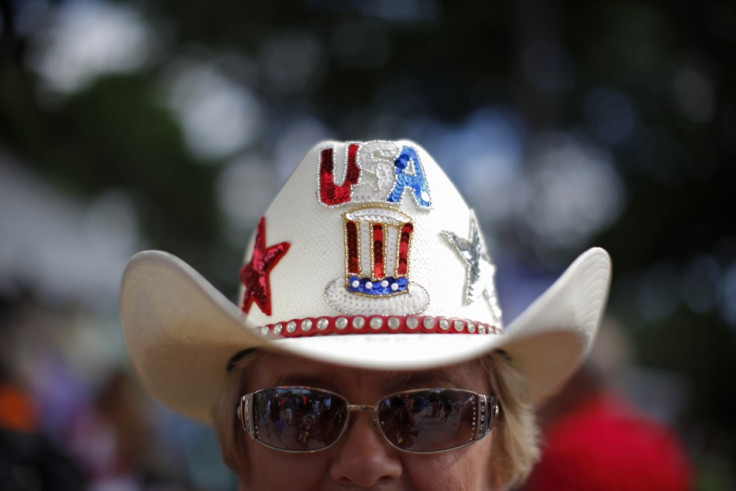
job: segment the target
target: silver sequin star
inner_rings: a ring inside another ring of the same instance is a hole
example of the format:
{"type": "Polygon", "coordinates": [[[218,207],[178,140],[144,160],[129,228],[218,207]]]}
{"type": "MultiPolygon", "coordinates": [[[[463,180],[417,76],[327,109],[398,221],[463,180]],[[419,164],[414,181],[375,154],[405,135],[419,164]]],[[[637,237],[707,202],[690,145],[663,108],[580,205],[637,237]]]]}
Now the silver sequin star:
{"type": "Polygon", "coordinates": [[[469,305],[485,295],[494,316],[500,323],[501,313],[498,303],[493,279],[495,272],[495,267],[492,263],[479,228],[474,211],[470,211],[470,224],[469,239],[462,238],[452,232],[446,231],[441,232],[454,247],[459,256],[465,261],[467,267],[466,276],[465,303],[469,305]]]}

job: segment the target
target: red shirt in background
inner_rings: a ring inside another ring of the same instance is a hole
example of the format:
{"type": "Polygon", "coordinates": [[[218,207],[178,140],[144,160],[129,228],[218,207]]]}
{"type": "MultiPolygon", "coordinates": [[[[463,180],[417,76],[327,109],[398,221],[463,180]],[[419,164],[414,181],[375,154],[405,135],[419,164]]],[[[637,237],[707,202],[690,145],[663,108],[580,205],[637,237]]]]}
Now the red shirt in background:
{"type": "Polygon", "coordinates": [[[692,489],[692,477],[689,461],[679,440],[671,430],[640,413],[621,398],[608,393],[598,393],[583,400],[573,408],[550,422],[544,429],[543,456],[524,487],[525,491],[592,490],[610,490],[683,491],[692,489]]]}

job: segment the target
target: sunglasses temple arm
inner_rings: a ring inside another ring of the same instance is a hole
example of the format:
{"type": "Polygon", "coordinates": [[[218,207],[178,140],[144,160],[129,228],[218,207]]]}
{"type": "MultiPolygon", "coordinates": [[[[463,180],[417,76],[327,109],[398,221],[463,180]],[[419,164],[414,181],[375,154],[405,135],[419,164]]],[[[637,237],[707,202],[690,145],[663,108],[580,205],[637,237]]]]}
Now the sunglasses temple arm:
{"type": "Polygon", "coordinates": [[[252,414],[253,404],[253,394],[246,394],[241,398],[237,413],[239,419],[244,430],[251,438],[255,439],[254,423],[252,414]]]}
{"type": "Polygon", "coordinates": [[[499,412],[499,406],[494,397],[482,395],[479,395],[478,400],[478,419],[477,432],[475,440],[479,440],[485,437],[491,430],[495,417],[499,412]]]}

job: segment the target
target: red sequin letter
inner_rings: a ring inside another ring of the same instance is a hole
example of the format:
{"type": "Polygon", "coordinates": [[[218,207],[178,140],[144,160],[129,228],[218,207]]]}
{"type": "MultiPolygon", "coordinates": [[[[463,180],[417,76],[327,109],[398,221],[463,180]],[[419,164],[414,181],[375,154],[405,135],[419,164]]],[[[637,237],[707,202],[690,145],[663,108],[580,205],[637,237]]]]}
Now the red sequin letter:
{"type": "Polygon", "coordinates": [[[333,148],[327,148],[322,150],[320,156],[319,182],[320,184],[320,199],[323,203],[331,206],[349,202],[351,198],[351,189],[352,185],[357,184],[360,174],[360,169],[357,164],[356,160],[359,144],[350,144],[348,147],[348,155],[346,175],[343,184],[338,186],[334,181],[334,155],[333,148]]]}

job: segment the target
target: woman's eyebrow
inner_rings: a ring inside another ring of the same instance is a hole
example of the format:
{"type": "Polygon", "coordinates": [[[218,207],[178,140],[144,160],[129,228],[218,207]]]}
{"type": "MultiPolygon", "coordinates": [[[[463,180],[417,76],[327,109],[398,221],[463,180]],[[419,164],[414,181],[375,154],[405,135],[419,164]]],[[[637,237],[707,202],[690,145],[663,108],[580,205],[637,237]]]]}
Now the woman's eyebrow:
{"type": "Polygon", "coordinates": [[[434,370],[430,371],[412,372],[407,373],[400,381],[405,385],[433,385],[435,386],[440,385],[450,387],[458,387],[462,386],[455,377],[454,377],[445,370],[434,370]]]}
{"type": "MultiPolygon", "coordinates": [[[[463,375],[444,369],[410,372],[397,371],[386,374],[386,393],[393,392],[408,388],[428,388],[432,387],[463,388],[468,384],[463,383],[463,375]]],[[[334,371],[313,371],[305,372],[299,369],[295,369],[279,373],[268,386],[310,386],[335,391],[339,387],[334,371]]]]}
{"type": "Polygon", "coordinates": [[[334,384],[329,381],[335,379],[328,374],[316,373],[307,373],[295,371],[296,372],[291,372],[281,373],[275,380],[273,384],[275,386],[284,386],[288,385],[301,386],[310,386],[322,388],[331,388],[334,384]]]}

